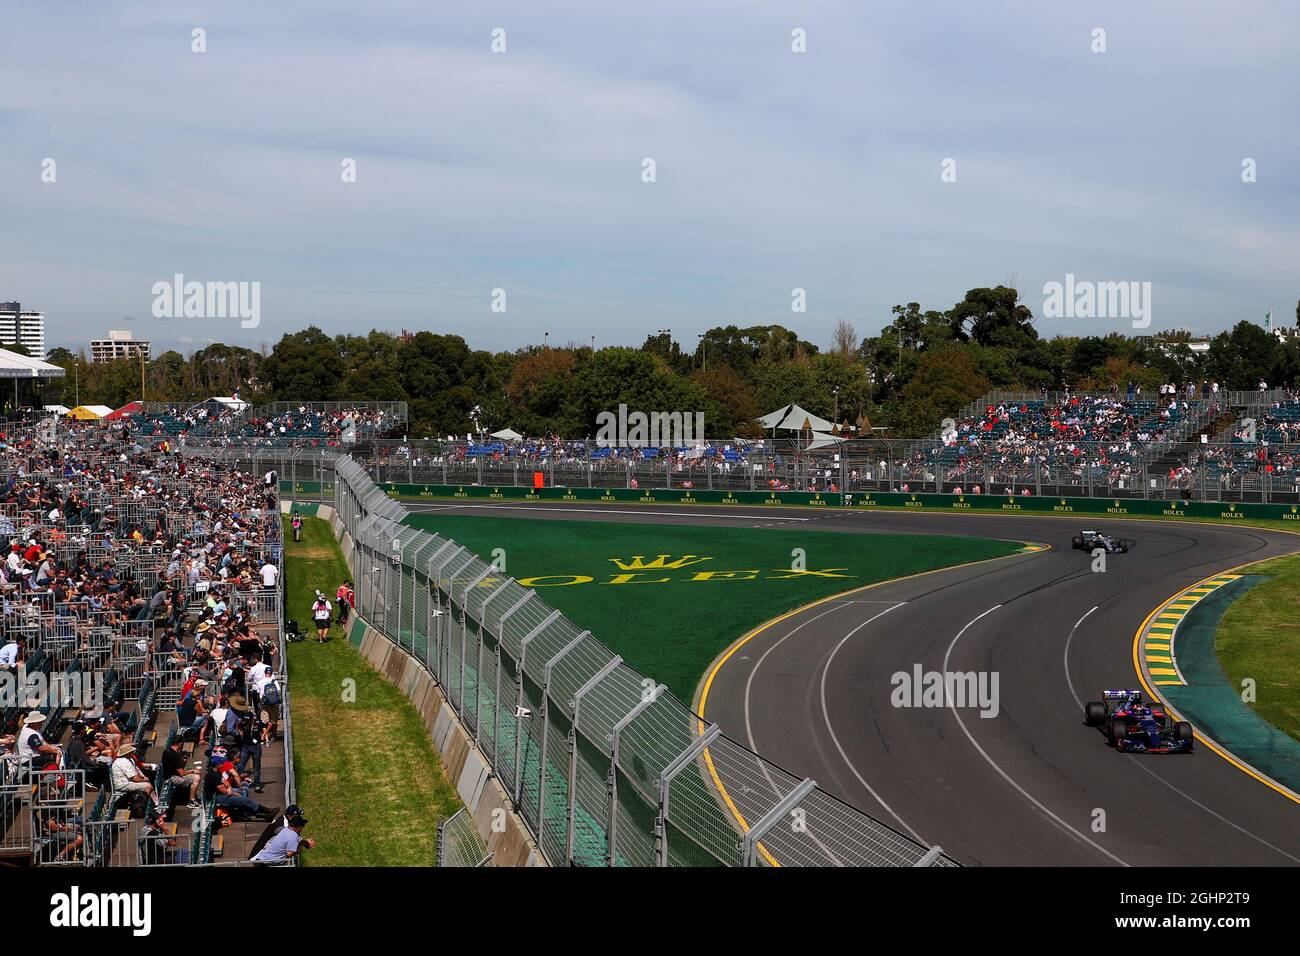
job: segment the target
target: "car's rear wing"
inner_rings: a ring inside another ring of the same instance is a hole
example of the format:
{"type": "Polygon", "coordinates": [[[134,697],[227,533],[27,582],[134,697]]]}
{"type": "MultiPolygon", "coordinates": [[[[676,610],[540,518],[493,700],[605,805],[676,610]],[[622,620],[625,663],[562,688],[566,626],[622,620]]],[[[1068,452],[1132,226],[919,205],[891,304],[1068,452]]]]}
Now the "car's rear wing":
{"type": "Polygon", "coordinates": [[[1141,691],[1134,689],[1122,689],[1118,690],[1107,690],[1103,691],[1103,698],[1107,700],[1125,700],[1134,696],[1141,696],[1141,691]]]}

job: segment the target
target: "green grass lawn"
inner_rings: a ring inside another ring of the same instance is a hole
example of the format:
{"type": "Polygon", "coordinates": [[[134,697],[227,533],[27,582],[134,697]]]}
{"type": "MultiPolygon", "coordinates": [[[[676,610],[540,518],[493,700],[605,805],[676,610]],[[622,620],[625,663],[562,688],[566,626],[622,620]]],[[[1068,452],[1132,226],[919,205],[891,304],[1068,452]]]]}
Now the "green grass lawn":
{"type": "Polygon", "coordinates": [[[1215,639],[1215,649],[1234,688],[1241,691],[1243,678],[1253,678],[1256,683],[1256,702],[1250,705],[1258,715],[1296,739],[1300,739],[1300,556],[1288,556],[1265,561],[1241,570],[1242,574],[1268,574],[1273,579],[1258,584],[1232,603],[1220,622],[1215,639]]]}
{"type": "Polygon", "coordinates": [[[448,515],[435,513],[412,516],[406,523],[451,537],[490,561],[496,548],[504,551],[507,572],[619,654],[631,666],[661,682],[688,705],[709,663],[734,640],[766,620],[816,599],[902,575],[1016,553],[1022,543],[960,537],[733,527],[729,528],[448,515]],[[795,548],[804,551],[804,574],[792,570],[795,548]]]}
{"type": "Polygon", "coordinates": [[[317,848],[303,855],[305,864],[321,866],[431,866],[435,861],[437,824],[461,806],[453,785],[448,781],[419,714],[402,693],[373,669],[336,626],[327,645],[316,643],[309,609],[317,587],[332,599],[337,585],[350,576],[327,521],[306,517],[301,542],[295,544],[285,519],[287,617],[296,619],[308,639],[288,646],[288,653],[298,802],[310,822],[306,835],[318,840],[317,848]],[[344,684],[355,680],[355,702],[344,703],[344,684]]]}

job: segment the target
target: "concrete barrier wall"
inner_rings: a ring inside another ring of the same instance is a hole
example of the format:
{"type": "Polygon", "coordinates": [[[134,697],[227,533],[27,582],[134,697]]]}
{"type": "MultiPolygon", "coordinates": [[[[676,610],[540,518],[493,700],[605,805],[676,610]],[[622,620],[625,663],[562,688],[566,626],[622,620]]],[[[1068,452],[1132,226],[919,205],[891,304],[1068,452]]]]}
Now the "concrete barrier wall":
{"type": "MultiPolygon", "coordinates": [[[[494,866],[546,866],[545,862],[522,818],[512,811],[509,796],[493,774],[486,756],[480,752],[428,670],[416,659],[366,622],[359,649],[363,657],[410,700],[420,714],[449,779],[453,782],[479,833],[486,841],[494,866]]],[[[332,508],[322,508],[321,516],[329,521],[351,570],[354,552],[351,537],[344,530],[332,508]]]]}

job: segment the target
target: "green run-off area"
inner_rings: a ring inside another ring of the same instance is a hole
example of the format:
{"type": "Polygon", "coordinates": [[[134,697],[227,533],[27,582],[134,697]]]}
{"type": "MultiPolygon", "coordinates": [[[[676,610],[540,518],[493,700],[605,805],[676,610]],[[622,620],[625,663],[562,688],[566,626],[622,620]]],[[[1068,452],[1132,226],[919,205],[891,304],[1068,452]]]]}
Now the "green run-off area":
{"type": "Polygon", "coordinates": [[[950,536],[853,533],[788,529],[687,526],[423,514],[408,518],[406,524],[451,538],[488,560],[503,556],[507,572],[623,657],[629,665],[663,683],[681,700],[689,705],[696,685],[711,661],[734,640],[766,620],[816,599],[903,575],[1021,552],[1023,543],[950,536]]]}
{"type": "Polygon", "coordinates": [[[1247,703],[1259,716],[1295,739],[1300,740],[1300,555],[1269,560],[1244,569],[1239,573],[1269,577],[1242,595],[1224,613],[1215,636],[1215,649],[1235,693],[1242,694],[1247,678],[1254,682],[1254,700],[1247,703]]]}

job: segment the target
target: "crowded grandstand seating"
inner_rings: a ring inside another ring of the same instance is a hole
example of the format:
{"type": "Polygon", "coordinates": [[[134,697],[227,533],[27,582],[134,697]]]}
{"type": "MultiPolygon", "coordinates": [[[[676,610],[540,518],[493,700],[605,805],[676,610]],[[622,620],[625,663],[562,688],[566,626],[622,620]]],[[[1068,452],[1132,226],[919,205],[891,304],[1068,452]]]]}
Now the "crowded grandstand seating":
{"type": "Polygon", "coordinates": [[[137,435],[155,439],[174,439],[180,442],[237,444],[243,446],[282,447],[335,447],[370,440],[405,428],[407,418],[406,403],[276,403],[255,408],[228,400],[213,399],[190,407],[151,407],[130,417],[130,422],[137,435]]]}
{"type": "Polygon", "coordinates": [[[114,426],[68,424],[55,433],[36,427],[6,434],[0,454],[0,579],[4,632],[0,642],[0,670],[8,688],[0,708],[0,862],[41,865],[114,866],[211,863],[218,855],[240,860],[292,799],[283,741],[274,736],[286,716],[261,700],[269,681],[283,682],[280,586],[263,587],[261,567],[280,564],[282,548],[278,489],[224,464],[141,450],[114,426]]]}

